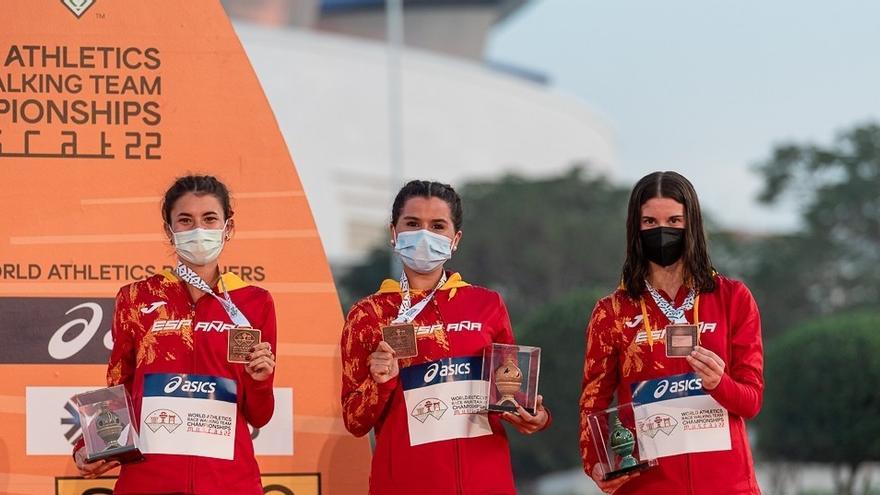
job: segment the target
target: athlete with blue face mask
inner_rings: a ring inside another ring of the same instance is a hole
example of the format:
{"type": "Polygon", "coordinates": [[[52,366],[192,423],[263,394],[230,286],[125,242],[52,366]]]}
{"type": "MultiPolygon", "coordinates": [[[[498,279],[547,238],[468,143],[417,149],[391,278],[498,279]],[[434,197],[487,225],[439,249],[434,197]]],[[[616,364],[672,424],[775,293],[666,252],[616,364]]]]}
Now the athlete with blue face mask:
{"type": "Polygon", "coordinates": [[[374,495],[417,493],[425,495],[472,494],[515,494],[508,444],[501,421],[506,420],[522,433],[530,434],[547,427],[551,419],[539,396],[534,416],[520,407],[518,413],[486,413],[480,405],[482,351],[491,342],[515,343],[505,304],[496,292],[464,282],[459,274],[444,269],[461,242],[462,209],[460,196],[448,185],[425,181],[411,181],[402,188],[393,203],[390,228],[390,244],[403,265],[401,280],[384,280],[378,292],[357,302],[349,312],[342,336],[343,386],[342,399],[344,424],[351,433],[359,437],[375,429],[376,446],[372,462],[369,492],[374,495]],[[383,327],[405,326],[415,333],[417,356],[400,357],[383,338],[383,327]]]}
{"type": "MultiPolygon", "coordinates": [[[[268,423],[274,411],[273,383],[275,367],[276,320],[273,299],[267,291],[246,282],[234,274],[220,271],[219,256],[235,231],[229,192],[224,184],[213,176],[187,176],[177,179],[166,192],[162,207],[164,229],[178,259],[174,268],[122,287],[117,295],[112,329],[113,347],[107,371],[108,386],[124,385],[132,400],[133,413],[140,426],[139,439],[144,461],[122,465],[114,494],[223,493],[262,495],[263,489],[248,425],[258,428],[268,423]],[[245,362],[228,360],[228,335],[233,327],[249,327],[261,330],[261,342],[251,348],[245,362]],[[209,429],[191,426],[200,417],[219,418],[209,429]]],[[[90,479],[117,467],[117,461],[85,462],[82,440],[74,447],[74,459],[81,475],[90,479]]]]}

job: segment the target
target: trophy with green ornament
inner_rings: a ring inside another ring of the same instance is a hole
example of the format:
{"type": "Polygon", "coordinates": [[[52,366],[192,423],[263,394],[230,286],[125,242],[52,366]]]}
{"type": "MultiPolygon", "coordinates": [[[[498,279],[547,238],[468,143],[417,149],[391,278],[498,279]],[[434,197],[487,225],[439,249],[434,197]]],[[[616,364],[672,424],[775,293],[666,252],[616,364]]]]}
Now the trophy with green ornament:
{"type": "Polygon", "coordinates": [[[651,448],[645,448],[639,442],[651,440],[639,438],[635,433],[635,424],[633,404],[629,403],[588,415],[589,438],[590,442],[589,447],[592,460],[601,466],[602,480],[606,481],[655,466],[657,462],[655,458],[650,458],[647,453],[656,450],[651,448]]]}

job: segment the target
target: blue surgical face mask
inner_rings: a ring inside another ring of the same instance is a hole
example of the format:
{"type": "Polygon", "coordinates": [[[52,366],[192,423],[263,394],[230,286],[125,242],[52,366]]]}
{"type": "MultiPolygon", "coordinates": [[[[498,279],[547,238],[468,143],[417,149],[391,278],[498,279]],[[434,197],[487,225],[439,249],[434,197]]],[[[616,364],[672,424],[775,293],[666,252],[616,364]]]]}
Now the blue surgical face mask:
{"type": "Polygon", "coordinates": [[[201,266],[212,262],[218,258],[224,246],[226,223],[222,229],[211,229],[197,228],[185,231],[177,232],[172,232],[173,240],[176,252],[180,258],[193,264],[201,266]]]}
{"type": "Polygon", "coordinates": [[[433,272],[452,257],[452,240],[445,236],[425,230],[398,232],[394,248],[395,252],[406,266],[416,272],[423,274],[433,272]]]}

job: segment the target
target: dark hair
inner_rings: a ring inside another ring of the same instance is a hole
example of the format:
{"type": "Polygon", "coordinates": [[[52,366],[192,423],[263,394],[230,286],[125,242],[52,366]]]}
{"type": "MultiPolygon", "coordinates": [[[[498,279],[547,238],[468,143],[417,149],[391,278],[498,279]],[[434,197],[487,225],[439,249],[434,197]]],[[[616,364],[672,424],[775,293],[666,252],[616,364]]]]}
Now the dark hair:
{"type": "Polygon", "coordinates": [[[463,219],[463,213],[461,199],[458,194],[450,185],[432,181],[418,180],[414,180],[407,183],[398,193],[393,203],[392,210],[391,221],[392,225],[396,225],[404,205],[409,198],[416,197],[420,197],[427,198],[436,197],[445,201],[448,205],[450,209],[452,222],[456,231],[461,230],[463,219]]]}
{"type": "Polygon", "coordinates": [[[225,220],[231,218],[234,213],[231,207],[230,193],[227,187],[219,180],[215,176],[199,175],[188,175],[176,179],[166,192],[162,204],[162,211],[163,219],[169,226],[171,223],[171,211],[178,199],[188,193],[193,193],[199,196],[209,194],[215,196],[222,206],[225,220]]]}
{"type": "Polygon", "coordinates": [[[684,250],[683,257],[685,284],[700,292],[710,292],[715,289],[714,270],[709,256],[698,197],[693,185],[683,176],[675,172],[653,172],[638,181],[634,187],[629,200],[627,219],[627,253],[622,272],[622,282],[629,296],[637,300],[645,289],[645,281],[649,272],[649,262],[645,256],[640,236],[641,224],[641,208],[649,200],[655,198],[668,198],[684,205],[685,221],[684,250]]]}

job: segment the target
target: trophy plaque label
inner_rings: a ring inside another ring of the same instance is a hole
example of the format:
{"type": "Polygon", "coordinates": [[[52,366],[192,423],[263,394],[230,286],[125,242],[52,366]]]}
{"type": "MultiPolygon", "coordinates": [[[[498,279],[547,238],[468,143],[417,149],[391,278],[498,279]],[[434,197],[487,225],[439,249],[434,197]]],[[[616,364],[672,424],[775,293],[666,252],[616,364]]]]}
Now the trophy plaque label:
{"type": "Polygon", "coordinates": [[[648,380],[631,382],[634,421],[623,420],[626,425],[635,425],[634,431],[638,438],[641,454],[661,458],[675,455],[728,450],[732,449],[729,413],[702,386],[696,372],[692,372],[663,376],[648,380]],[[682,385],[677,387],[672,384],[682,385]]]}
{"type": "Polygon", "coordinates": [[[256,329],[241,327],[234,327],[228,331],[228,362],[233,363],[248,363],[250,354],[253,347],[261,342],[261,331],[256,329]]]}
{"type": "Polygon", "coordinates": [[[699,334],[698,325],[690,324],[679,324],[675,325],[670,325],[666,327],[666,356],[671,358],[674,357],[685,357],[689,355],[699,343],[699,334]]]}
{"type": "Polygon", "coordinates": [[[382,330],[383,340],[388,343],[395,352],[397,358],[410,358],[418,355],[418,348],[414,325],[410,324],[396,324],[383,327],[382,330]]]}

